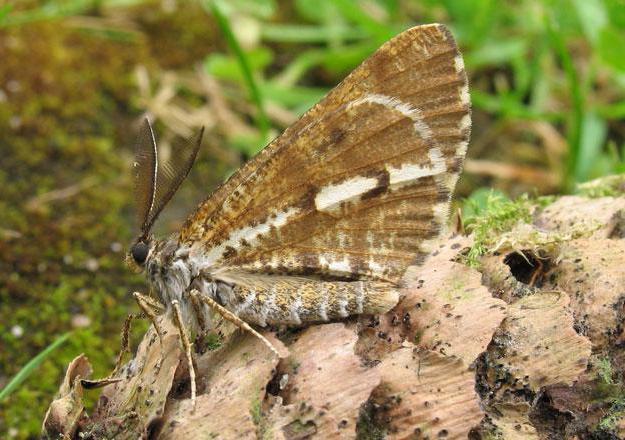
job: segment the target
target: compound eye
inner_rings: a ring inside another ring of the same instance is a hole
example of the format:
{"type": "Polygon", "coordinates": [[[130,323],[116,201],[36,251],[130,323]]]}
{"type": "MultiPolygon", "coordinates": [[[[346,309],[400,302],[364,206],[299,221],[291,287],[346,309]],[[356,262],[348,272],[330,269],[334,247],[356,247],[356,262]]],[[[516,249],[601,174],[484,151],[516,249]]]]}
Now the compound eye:
{"type": "Polygon", "coordinates": [[[149,250],[148,244],[143,242],[137,242],[132,246],[131,250],[131,254],[135,262],[139,265],[143,265],[147,258],[149,250]]]}

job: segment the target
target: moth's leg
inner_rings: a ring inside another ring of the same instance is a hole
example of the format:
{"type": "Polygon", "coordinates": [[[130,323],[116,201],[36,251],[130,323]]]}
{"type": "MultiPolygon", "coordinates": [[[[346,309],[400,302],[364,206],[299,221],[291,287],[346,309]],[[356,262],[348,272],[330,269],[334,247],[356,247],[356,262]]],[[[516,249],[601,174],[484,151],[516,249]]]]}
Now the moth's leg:
{"type": "Polygon", "coordinates": [[[133,296],[137,302],[142,311],[142,314],[129,314],[126,319],[122,330],[121,349],[117,359],[114,371],[117,371],[120,367],[124,352],[130,352],[129,337],[133,320],[149,317],[157,330],[157,334],[159,333],[160,329],[155,322],[157,314],[163,312],[163,306],[150,297],[134,291],[133,296]]]}
{"type": "Polygon", "coordinates": [[[196,407],[196,380],[192,357],[191,344],[190,340],[183,322],[178,300],[173,300],[172,302],[174,321],[178,329],[180,337],[188,364],[189,374],[190,378],[191,392],[192,410],[194,411],[196,407]]]}
{"type": "Polygon", "coordinates": [[[142,294],[138,292],[134,292],[133,296],[135,300],[145,316],[148,317],[154,326],[157,334],[159,338],[159,342],[161,345],[161,350],[163,345],[163,333],[162,328],[160,324],[157,319],[158,314],[163,312],[163,306],[148,296],[142,294]]]}
{"type": "Polygon", "coordinates": [[[271,344],[272,343],[255,330],[248,324],[237,316],[208,296],[200,294],[196,289],[190,291],[191,297],[198,297],[203,302],[216,311],[224,318],[238,327],[249,332],[261,340],[271,351],[274,354],[278,357],[280,357],[279,353],[275,347],[271,344]]]}
{"type": "Polygon", "coordinates": [[[165,358],[163,339],[164,333],[157,316],[164,311],[163,305],[154,300],[150,297],[134,291],[133,296],[135,300],[145,316],[150,320],[154,327],[159,339],[160,353],[160,360],[156,366],[157,370],[160,369],[161,361],[165,358]]]}
{"type": "Polygon", "coordinates": [[[134,297],[142,302],[142,311],[144,307],[151,307],[153,314],[158,314],[163,313],[165,309],[164,305],[151,297],[152,296],[142,294],[138,292],[134,292],[133,295],[134,297]]]}
{"type": "Polygon", "coordinates": [[[141,315],[133,314],[129,314],[124,323],[121,334],[121,349],[117,356],[116,362],[113,371],[106,377],[102,379],[88,380],[81,380],[82,384],[85,388],[90,389],[99,388],[119,381],[122,379],[115,379],[116,376],[121,368],[123,357],[126,352],[130,353],[129,336],[131,328],[131,324],[133,320],[141,317],[141,315]]]}
{"type": "Polygon", "coordinates": [[[194,310],[198,323],[199,329],[200,327],[201,332],[206,332],[207,328],[208,328],[206,322],[204,318],[204,314],[202,310],[202,304],[197,295],[190,294],[190,297],[192,306],[194,310]]]}
{"type": "Polygon", "coordinates": [[[113,372],[108,377],[115,377],[121,368],[123,357],[125,353],[130,353],[130,333],[132,326],[132,320],[140,318],[143,316],[136,314],[129,314],[126,319],[124,323],[121,335],[121,349],[118,354],[113,372]]]}

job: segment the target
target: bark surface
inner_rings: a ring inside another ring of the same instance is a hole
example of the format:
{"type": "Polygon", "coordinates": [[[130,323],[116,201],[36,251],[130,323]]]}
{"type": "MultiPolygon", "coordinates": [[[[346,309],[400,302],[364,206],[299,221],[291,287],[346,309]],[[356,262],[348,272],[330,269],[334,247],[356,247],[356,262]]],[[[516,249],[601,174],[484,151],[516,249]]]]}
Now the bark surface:
{"type": "Polygon", "coordinates": [[[95,408],[85,409],[80,379],[90,375],[89,361],[81,355],[70,364],[58,397],[51,405],[42,429],[47,437],[88,438],[229,439],[365,439],[464,438],[543,439],[625,438],[625,392],[622,385],[625,303],[625,197],[587,198],[567,195],[535,213],[532,224],[520,224],[506,234],[508,244],[511,236],[543,237],[527,247],[502,246],[481,258],[479,270],[465,265],[462,258],[474,238],[457,235],[444,239],[421,267],[411,267],[405,275],[401,302],[387,315],[354,319],[304,328],[264,333],[282,353],[280,360],[272,355],[261,341],[222,322],[215,327],[223,343],[211,350],[200,339],[194,344],[199,396],[195,412],[191,407],[187,369],[175,327],[163,320],[167,332],[162,349],[151,327],[132,358],[124,368],[121,381],[104,387],[95,408]],[[557,238],[544,241],[545,233],[557,238]]]}

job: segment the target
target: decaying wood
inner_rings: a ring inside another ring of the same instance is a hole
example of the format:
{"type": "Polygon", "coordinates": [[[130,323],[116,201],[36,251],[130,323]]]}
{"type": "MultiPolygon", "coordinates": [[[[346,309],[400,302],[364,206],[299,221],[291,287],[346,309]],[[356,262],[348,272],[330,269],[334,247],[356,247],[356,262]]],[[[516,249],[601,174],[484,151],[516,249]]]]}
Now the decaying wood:
{"type": "MultiPolygon", "coordinates": [[[[313,326],[300,330],[281,329],[263,333],[281,353],[280,359],[273,356],[261,341],[222,322],[214,323],[224,343],[212,351],[197,339],[194,356],[198,380],[197,410],[191,408],[187,367],[174,326],[166,320],[160,321],[165,331],[162,348],[152,327],[146,334],[133,359],[123,368],[120,381],[105,387],[95,409],[83,409],[83,392],[80,379],[88,377],[91,369],[84,355],[73,361],[43,426],[48,437],[86,438],[233,439],[323,439],[502,438],[506,439],[589,438],[610,410],[610,399],[597,399],[601,386],[596,359],[609,359],[615,372],[623,369],[625,283],[624,198],[563,197],[536,215],[532,228],[556,232],[570,238],[546,249],[532,249],[526,256],[505,248],[483,258],[479,270],[464,265],[461,254],[471,243],[471,237],[456,236],[442,241],[422,266],[410,268],[405,276],[400,304],[386,315],[313,326]],[[581,225],[589,230],[585,236],[567,233],[581,225]]],[[[620,421],[611,435],[625,437],[625,423],[620,421]]]]}

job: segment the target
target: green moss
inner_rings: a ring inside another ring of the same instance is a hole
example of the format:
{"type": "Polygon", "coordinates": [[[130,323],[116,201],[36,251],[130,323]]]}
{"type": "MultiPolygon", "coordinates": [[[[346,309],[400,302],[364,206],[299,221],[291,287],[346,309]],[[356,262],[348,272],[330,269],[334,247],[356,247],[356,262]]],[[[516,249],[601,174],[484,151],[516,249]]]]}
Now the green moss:
{"type": "Polygon", "coordinates": [[[578,184],[576,190],[577,194],[590,198],[611,197],[617,197],[625,194],[625,174],[620,174],[618,175],[606,176],[580,184],[578,184]]]}
{"type": "Polygon", "coordinates": [[[374,407],[375,406],[368,402],[361,407],[356,426],[356,436],[357,440],[381,440],[386,438],[387,430],[385,426],[382,426],[375,416],[374,407]]]}
{"type": "Polygon", "coordinates": [[[262,440],[270,440],[274,438],[272,431],[263,417],[262,410],[262,402],[260,397],[256,397],[252,402],[250,410],[251,417],[254,424],[257,428],[257,437],[262,440]]]}
{"type": "Polygon", "coordinates": [[[592,365],[597,378],[596,384],[592,394],[592,401],[595,403],[608,403],[620,399],[625,391],[623,388],[621,381],[615,372],[610,359],[607,357],[593,356],[592,365]]]}
{"type": "MultiPolygon", "coordinates": [[[[146,104],[139,99],[135,71],[137,64],[153,68],[157,64],[169,67],[190,66],[203,58],[219,41],[210,20],[198,5],[182,8],[175,14],[164,13],[161,9],[137,1],[137,8],[143,12],[125,10],[123,14],[137,13],[143,34],[131,30],[123,41],[112,39],[112,33],[47,21],[45,15],[36,23],[0,30],[0,79],[0,188],[0,387],[34,356],[61,334],[73,329],[72,337],[0,406],[0,438],[5,438],[10,430],[16,439],[37,437],[45,411],[57,390],[69,361],[83,351],[94,365],[94,377],[103,376],[110,372],[120,346],[120,329],[127,313],[137,311],[129,292],[145,289],[144,277],[129,272],[123,261],[125,245],[132,239],[132,219],[130,167],[131,147],[135,137],[132,125],[146,104]],[[91,323],[85,328],[75,328],[71,320],[81,314],[91,323]],[[70,189],[68,196],[46,201],[47,194],[62,189],[70,189]]],[[[185,185],[174,204],[183,199],[197,201],[199,190],[203,196],[234,164],[215,161],[208,148],[202,150],[192,177],[198,190],[190,196],[188,190],[191,184],[185,185]],[[197,179],[201,174],[211,179],[197,179]]],[[[141,321],[134,325],[132,345],[136,345],[148,323],[141,321]]],[[[188,202],[183,209],[173,205],[177,222],[189,208],[188,202]]],[[[208,349],[218,349],[220,342],[216,336],[208,342],[208,349]]],[[[18,9],[37,9],[39,2],[27,2],[18,9]]],[[[98,391],[86,393],[87,401],[96,400],[98,391]]],[[[163,216],[161,226],[168,220],[163,216]]]]}
{"type": "Polygon", "coordinates": [[[608,404],[609,407],[605,415],[601,419],[597,425],[597,429],[610,432],[615,431],[620,421],[625,418],[625,389],[619,377],[615,373],[610,359],[605,357],[595,359],[594,364],[599,382],[594,390],[593,401],[608,404]]]}
{"type": "Polygon", "coordinates": [[[415,334],[414,340],[414,344],[417,345],[419,345],[422,337],[423,337],[423,331],[422,329],[418,329],[415,334]]]}
{"type": "Polygon", "coordinates": [[[538,206],[539,201],[530,199],[526,194],[513,201],[507,198],[501,193],[491,191],[487,192],[482,190],[474,193],[465,203],[465,215],[463,219],[466,230],[473,235],[474,243],[466,255],[466,263],[472,267],[479,267],[479,260],[481,256],[487,254],[494,246],[499,235],[504,232],[509,231],[516,225],[522,222],[527,223],[531,222],[534,209],[538,206]]]}
{"type": "Polygon", "coordinates": [[[608,412],[601,420],[598,425],[598,429],[606,431],[615,431],[617,428],[621,420],[625,419],[625,397],[622,398],[613,402],[608,412]]]}
{"type": "Polygon", "coordinates": [[[493,430],[494,431],[488,431],[483,434],[483,440],[501,440],[503,439],[503,435],[493,430]]]}
{"type": "Polygon", "coordinates": [[[598,376],[604,384],[610,385],[614,384],[613,375],[614,374],[612,366],[610,359],[606,357],[602,357],[597,360],[595,364],[597,371],[598,376]]]}
{"type": "Polygon", "coordinates": [[[119,333],[125,314],[133,309],[128,292],[143,285],[142,279],[125,269],[122,252],[112,250],[111,245],[117,242],[124,244],[130,239],[129,197],[130,185],[126,163],[115,139],[125,135],[116,130],[116,122],[126,110],[118,105],[134,91],[132,64],[143,56],[141,47],[94,38],[71,29],[45,23],[0,32],[0,40],[18,43],[0,45],[0,76],[13,84],[9,99],[0,103],[0,163],[0,185],[3,189],[0,210],[0,381],[14,375],[26,362],[60,335],[73,328],[72,319],[81,314],[91,323],[87,328],[76,328],[71,338],[38,368],[0,408],[0,437],[4,438],[10,429],[19,438],[37,437],[47,407],[57,390],[68,362],[83,351],[93,363],[96,376],[107,375],[119,348],[119,333]],[[38,197],[63,188],[75,188],[64,197],[48,200],[38,197]]]}
{"type": "Polygon", "coordinates": [[[259,398],[255,398],[252,403],[250,410],[250,415],[251,413],[253,423],[258,427],[260,427],[262,420],[262,414],[261,403],[259,398]]]}
{"type": "Polygon", "coordinates": [[[223,344],[222,338],[219,334],[215,332],[216,333],[209,333],[206,338],[206,345],[207,349],[211,351],[219,349],[223,344]]]}
{"type": "Polygon", "coordinates": [[[302,364],[298,361],[292,358],[289,358],[289,363],[290,368],[293,373],[293,374],[297,374],[298,370],[301,365],[302,364]]]}

